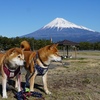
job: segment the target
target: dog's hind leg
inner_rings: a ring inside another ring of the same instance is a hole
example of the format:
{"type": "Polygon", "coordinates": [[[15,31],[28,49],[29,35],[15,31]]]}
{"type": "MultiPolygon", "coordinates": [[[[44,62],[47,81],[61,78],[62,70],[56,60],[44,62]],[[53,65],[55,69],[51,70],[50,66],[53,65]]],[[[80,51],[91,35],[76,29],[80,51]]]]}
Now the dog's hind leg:
{"type": "Polygon", "coordinates": [[[25,76],[26,84],[26,86],[29,86],[30,85],[29,80],[30,73],[27,69],[27,72],[25,76]]]}
{"type": "Polygon", "coordinates": [[[37,74],[36,70],[35,73],[33,75],[30,79],[30,91],[34,91],[34,84],[35,78],[37,74]]]}

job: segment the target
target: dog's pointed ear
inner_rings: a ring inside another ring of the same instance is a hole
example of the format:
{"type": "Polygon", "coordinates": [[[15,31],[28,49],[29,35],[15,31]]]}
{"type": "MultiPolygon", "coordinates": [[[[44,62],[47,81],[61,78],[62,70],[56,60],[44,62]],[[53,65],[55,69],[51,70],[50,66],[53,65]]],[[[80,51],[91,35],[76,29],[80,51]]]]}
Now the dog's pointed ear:
{"type": "Polygon", "coordinates": [[[59,45],[56,43],[55,46],[56,47],[59,45]]]}
{"type": "Polygon", "coordinates": [[[59,45],[57,44],[52,44],[50,47],[51,51],[54,47],[55,48],[59,45]]]}
{"type": "Polygon", "coordinates": [[[15,48],[12,48],[10,49],[6,52],[7,57],[8,56],[14,52],[15,52],[15,48]]]}
{"type": "Polygon", "coordinates": [[[16,51],[21,52],[21,49],[16,47],[17,48],[12,48],[7,51],[6,54],[8,56],[11,54],[15,53],[16,51]]]}
{"type": "MultiPolygon", "coordinates": [[[[2,66],[4,63],[6,57],[5,53],[0,61],[0,66],[2,66]]],[[[1,68],[2,67],[0,67],[0,68],[1,68]]]]}

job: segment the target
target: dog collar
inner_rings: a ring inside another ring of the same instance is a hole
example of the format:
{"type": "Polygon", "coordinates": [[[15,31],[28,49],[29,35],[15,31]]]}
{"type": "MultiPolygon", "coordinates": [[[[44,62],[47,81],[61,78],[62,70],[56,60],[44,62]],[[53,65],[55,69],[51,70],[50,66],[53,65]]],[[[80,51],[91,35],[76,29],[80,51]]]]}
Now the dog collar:
{"type": "Polygon", "coordinates": [[[14,78],[17,74],[21,74],[20,69],[20,67],[19,67],[15,70],[11,70],[5,65],[4,64],[3,69],[8,78],[14,78]]]}

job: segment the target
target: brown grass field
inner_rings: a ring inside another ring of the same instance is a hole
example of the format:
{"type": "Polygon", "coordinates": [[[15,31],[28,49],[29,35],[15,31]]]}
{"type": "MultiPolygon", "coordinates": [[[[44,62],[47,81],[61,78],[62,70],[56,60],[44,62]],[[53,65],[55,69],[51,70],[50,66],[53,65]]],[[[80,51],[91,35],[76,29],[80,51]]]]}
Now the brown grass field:
{"type": "MultiPolygon", "coordinates": [[[[44,99],[40,98],[32,97],[29,98],[29,100],[100,100],[100,51],[85,51],[81,52],[77,52],[77,57],[75,60],[74,56],[74,52],[70,52],[73,56],[73,58],[68,59],[64,59],[63,61],[63,65],[59,62],[52,62],[49,68],[48,77],[48,84],[49,90],[53,93],[50,95],[46,95],[43,90],[42,78],[40,76],[36,77],[35,84],[35,91],[42,93],[44,99]]],[[[16,89],[11,85],[8,85],[8,89],[9,88],[7,92],[8,94],[8,99],[5,100],[16,100],[14,97],[14,93],[16,89]]],[[[23,74],[22,77],[23,77],[23,81],[22,83],[23,85],[25,81],[24,76],[25,78],[25,74],[23,74]]],[[[1,81],[0,82],[0,94],[3,94],[2,93],[1,81]]],[[[1,95],[0,96],[0,100],[4,100],[6,99],[2,99],[1,95]]],[[[15,82],[11,81],[12,83],[14,86],[14,83],[15,82]]],[[[1,80],[1,76],[0,79],[1,80]]]]}

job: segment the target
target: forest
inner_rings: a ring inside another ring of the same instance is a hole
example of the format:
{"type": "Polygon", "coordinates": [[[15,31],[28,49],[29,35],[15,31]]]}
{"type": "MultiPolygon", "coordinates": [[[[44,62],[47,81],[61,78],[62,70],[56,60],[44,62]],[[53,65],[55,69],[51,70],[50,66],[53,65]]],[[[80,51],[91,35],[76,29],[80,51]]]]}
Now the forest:
{"type": "MultiPolygon", "coordinates": [[[[20,47],[20,43],[24,40],[27,40],[31,46],[31,50],[37,50],[42,47],[47,45],[52,44],[50,40],[41,39],[37,40],[33,38],[27,38],[23,37],[23,38],[18,37],[12,38],[4,37],[0,36],[0,50],[7,50],[13,47],[20,47]]],[[[100,50],[100,42],[96,42],[92,43],[88,42],[80,42],[78,48],[80,50],[100,50]]],[[[60,50],[60,47],[59,48],[60,50]]]]}

